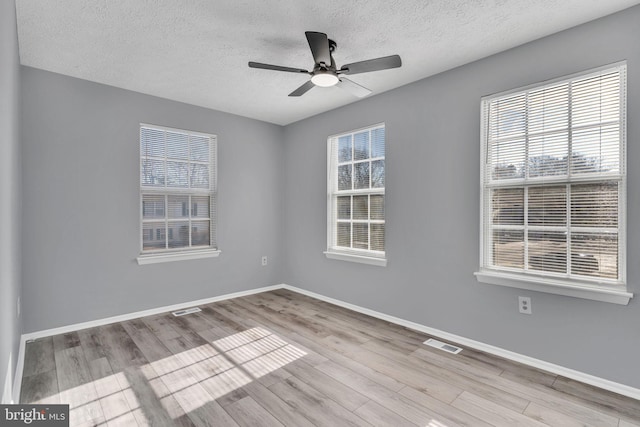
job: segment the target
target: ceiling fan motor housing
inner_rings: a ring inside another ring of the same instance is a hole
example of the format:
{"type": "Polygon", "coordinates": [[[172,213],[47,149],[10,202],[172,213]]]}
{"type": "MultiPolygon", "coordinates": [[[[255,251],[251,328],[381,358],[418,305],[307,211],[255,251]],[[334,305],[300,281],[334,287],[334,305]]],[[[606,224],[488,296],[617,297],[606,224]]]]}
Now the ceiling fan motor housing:
{"type": "Polygon", "coordinates": [[[333,53],[337,47],[337,43],[334,40],[328,39],[330,52],[333,53]]]}

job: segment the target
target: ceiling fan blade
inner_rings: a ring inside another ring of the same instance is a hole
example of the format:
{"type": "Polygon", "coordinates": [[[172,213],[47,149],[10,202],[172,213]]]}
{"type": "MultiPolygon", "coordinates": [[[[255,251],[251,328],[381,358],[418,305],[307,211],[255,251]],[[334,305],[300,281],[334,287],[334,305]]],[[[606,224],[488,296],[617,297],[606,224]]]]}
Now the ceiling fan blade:
{"type": "Polygon", "coordinates": [[[370,94],[372,91],[350,80],[345,77],[340,77],[339,82],[336,86],[337,86],[345,90],[358,97],[364,97],[370,94]]]}
{"type": "Polygon", "coordinates": [[[290,72],[299,73],[304,73],[309,74],[309,71],[303,69],[287,67],[267,64],[254,62],[249,61],[248,66],[254,68],[265,69],[270,70],[290,72]]]}
{"type": "Polygon", "coordinates": [[[289,94],[288,96],[295,97],[301,96],[315,86],[314,83],[310,80],[305,83],[289,94]]]}
{"type": "Polygon", "coordinates": [[[344,65],[339,71],[344,74],[348,74],[349,75],[361,73],[376,71],[400,67],[402,64],[401,59],[399,55],[393,55],[384,57],[362,61],[344,65]]]}
{"type": "Polygon", "coordinates": [[[331,64],[331,57],[328,38],[326,34],[318,32],[307,31],[305,33],[316,64],[324,63],[325,65],[330,66],[331,64]]]}

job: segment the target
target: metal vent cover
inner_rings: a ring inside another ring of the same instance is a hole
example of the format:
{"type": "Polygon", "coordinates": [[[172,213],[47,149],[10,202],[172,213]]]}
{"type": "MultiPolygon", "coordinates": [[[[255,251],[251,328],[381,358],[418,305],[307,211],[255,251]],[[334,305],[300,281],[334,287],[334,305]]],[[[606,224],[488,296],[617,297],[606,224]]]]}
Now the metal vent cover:
{"type": "Polygon", "coordinates": [[[430,338],[423,343],[427,345],[453,354],[457,354],[462,351],[462,348],[449,344],[430,338]]]}
{"type": "Polygon", "coordinates": [[[192,307],[194,308],[189,308],[172,312],[173,315],[177,317],[198,312],[201,312],[201,309],[198,307],[192,307]]]}

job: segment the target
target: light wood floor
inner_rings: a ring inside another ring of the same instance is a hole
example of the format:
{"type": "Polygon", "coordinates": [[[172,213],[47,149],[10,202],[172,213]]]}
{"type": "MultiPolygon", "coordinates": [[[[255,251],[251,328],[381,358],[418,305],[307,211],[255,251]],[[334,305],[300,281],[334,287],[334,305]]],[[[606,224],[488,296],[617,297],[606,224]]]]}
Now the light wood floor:
{"type": "Polygon", "coordinates": [[[416,426],[428,427],[469,426],[640,426],[640,402],[470,349],[454,355],[422,345],[429,336],[283,289],[202,306],[202,312],[177,318],[168,313],[37,340],[27,344],[21,398],[23,403],[70,403],[72,425],[233,426],[416,426]]]}

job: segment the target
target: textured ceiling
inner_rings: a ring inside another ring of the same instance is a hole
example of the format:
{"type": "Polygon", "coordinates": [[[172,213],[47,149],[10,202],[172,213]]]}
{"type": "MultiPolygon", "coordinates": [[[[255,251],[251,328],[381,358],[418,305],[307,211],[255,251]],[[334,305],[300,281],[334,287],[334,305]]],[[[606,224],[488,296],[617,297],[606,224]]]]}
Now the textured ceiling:
{"type": "Polygon", "coordinates": [[[248,68],[247,61],[253,61],[309,69],[314,66],[304,31],[325,32],[339,44],[334,56],[338,65],[398,53],[404,62],[402,68],[355,75],[350,79],[374,91],[371,96],[637,4],[639,0],[244,0],[16,0],[21,64],[105,84],[279,124],[286,124],[359,100],[338,88],[315,88],[300,98],[287,97],[289,93],[303,83],[309,76],[248,68]]]}

